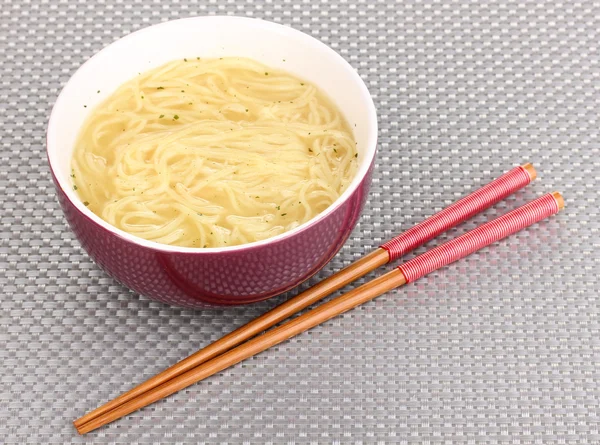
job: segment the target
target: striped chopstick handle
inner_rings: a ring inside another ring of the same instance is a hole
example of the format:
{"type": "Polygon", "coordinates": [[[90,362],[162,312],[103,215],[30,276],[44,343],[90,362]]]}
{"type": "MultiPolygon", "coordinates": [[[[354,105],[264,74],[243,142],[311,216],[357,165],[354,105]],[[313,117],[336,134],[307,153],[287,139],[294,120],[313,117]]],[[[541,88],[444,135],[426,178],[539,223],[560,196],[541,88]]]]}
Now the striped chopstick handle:
{"type": "Polygon", "coordinates": [[[408,282],[412,282],[433,271],[460,259],[480,249],[558,212],[562,205],[562,197],[557,193],[543,196],[533,201],[460,236],[406,262],[398,267],[408,282]]]}
{"type": "Polygon", "coordinates": [[[389,253],[390,262],[413,250],[421,245],[478,213],[484,210],[529,184],[532,178],[524,166],[518,166],[481,188],[432,216],[391,240],[380,246],[389,253]]]}

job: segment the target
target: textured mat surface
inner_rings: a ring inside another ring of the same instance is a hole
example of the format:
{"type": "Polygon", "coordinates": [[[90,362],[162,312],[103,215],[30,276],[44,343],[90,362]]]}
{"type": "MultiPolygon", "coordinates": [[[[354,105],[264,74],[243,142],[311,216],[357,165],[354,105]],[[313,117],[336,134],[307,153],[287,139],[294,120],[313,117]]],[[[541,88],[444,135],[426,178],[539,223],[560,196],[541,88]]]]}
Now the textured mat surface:
{"type": "Polygon", "coordinates": [[[514,1],[506,3],[441,1],[404,2],[174,1],[104,0],[100,2],[3,1],[0,12],[0,204],[2,208],[0,251],[0,444],[119,443],[411,443],[529,444],[600,443],[600,244],[599,219],[600,2],[514,1]],[[513,166],[528,160],[538,167],[540,179],[520,193],[441,238],[446,239],[554,188],[564,192],[568,206],[562,214],[405,288],[377,300],[86,437],[76,436],[71,420],[296,293],[244,308],[193,311],[164,306],[128,291],[98,269],[69,232],[56,201],[45,157],[44,134],[51,107],[62,85],[85,59],[113,40],[139,28],[168,19],[205,14],[232,14],[258,17],[290,25],[320,39],[342,54],[363,76],[377,104],[381,129],[378,161],[369,204],[349,242],[312,283],[513,166]]]}

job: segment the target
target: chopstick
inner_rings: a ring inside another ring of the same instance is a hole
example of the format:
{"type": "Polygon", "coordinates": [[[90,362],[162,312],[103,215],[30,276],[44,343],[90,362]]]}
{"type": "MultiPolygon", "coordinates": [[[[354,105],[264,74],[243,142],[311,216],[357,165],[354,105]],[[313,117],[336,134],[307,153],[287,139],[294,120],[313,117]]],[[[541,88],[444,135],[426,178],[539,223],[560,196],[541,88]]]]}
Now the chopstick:
{"type": "Polygon", "coordinates": [[[430,217],[333,275],[232,332],[125,393],[74,421],[75,428],[79,428],[95,418],[189,370],[229,350],[291,316],[377,268],[396,259],[512,194],[529,184],[538,175],[532,164],[526,163],[511,170],[479,189],[430,217]]]}
{"type": "Polygon", "coordinates": [[[435,270],[445,266],[554,214],[564,207],[563,198],[557,191],[543,196],[516,209],[406,262],[397,268],[330,301],[321,305],[214,358],[156,387],[104,414],[97,417],[78,428],[80,435],[89,432],[178,391],[244,360],[372,299],[388,291],[414,281],[435,270]]]}

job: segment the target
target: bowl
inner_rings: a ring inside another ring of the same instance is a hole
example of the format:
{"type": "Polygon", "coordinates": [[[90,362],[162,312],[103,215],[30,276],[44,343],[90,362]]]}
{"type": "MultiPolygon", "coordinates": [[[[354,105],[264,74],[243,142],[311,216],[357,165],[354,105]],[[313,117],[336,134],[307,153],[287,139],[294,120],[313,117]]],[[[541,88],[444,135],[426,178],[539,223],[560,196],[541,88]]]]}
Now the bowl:
{"type": "Polygon", "coordinates": [[[289,27],[257,19],[213,16],[188,18],[161,23],[130,34],[107,46],[82,65],[65,85],[54,105],[47,128],[47,154],[59,201],[68,223],[85,250],[102,269],[135,292],[166,303],[189,307],[244,304],[259,301],[292,289],[317,272],[339,251],[356,225],[368,194],[376,151],[377,129],[376,111],[371,96],[357,72],[336,52],[318,40],[289,27]],[[346,190],[330,207],[314,218],[292,230],[272,238],[239,246],[200,249],[164,245],[136,237],[114,227],[87,209],[74,191],[69,175],[72,154],[79,130],[90,111],[123,83],[139,73],[173,60],[199,56],[204,57],[242,56],[255,59],[267,65],[290,72],[315,84],[323,90],[343,112],[353,130],[357,144],[359,164],[357,175],[346,190]]]}

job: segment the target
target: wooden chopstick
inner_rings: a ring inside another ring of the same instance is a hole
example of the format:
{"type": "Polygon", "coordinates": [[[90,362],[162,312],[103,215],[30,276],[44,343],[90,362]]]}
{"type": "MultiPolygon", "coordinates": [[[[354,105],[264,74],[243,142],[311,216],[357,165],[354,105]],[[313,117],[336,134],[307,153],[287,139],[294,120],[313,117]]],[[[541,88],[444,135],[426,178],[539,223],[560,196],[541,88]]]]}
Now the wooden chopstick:
{"type": "Polygon", "coordinates": [[[556,213],[564,207],[563,197],[557,192],[543,196],[535,200],[408,261],[397,268],[345,294],[319,306],[287,322],[188,371],[97,417],[78,428],[79,434],[84,434],[102,426],[227,368],[243,360],[267,349],[372,299],[390,290],[416,280],[430,272],[451,263],[556,213]]]}
{"type": "Polygon", "coordinates": [[[532,164],[527,163],[509,171],[486,185],[415,226],[338,272],[245,325],[231,332],[220,339],[114,399],[74,421],[75,428],[79,428],[88,422],[114,409],[120,405],[221,354],[286,319],[384,264],[394,260],[496,203],[522,188],[536,178],[537,174],[532,164]]]}

